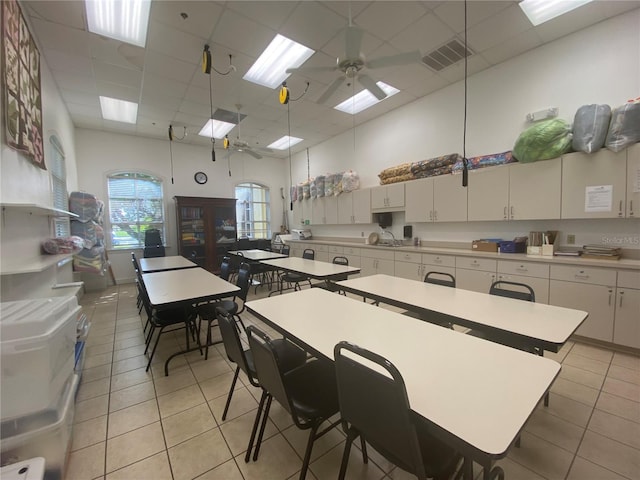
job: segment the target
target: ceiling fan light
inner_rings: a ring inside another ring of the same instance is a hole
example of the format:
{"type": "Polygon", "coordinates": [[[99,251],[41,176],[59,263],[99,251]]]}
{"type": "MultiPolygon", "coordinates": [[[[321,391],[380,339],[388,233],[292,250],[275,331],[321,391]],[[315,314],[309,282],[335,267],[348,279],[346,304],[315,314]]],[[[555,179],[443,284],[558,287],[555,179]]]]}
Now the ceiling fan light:
{"type": "Polygon", "coordinates": [[[270,144],[267,148],[270,148],[278,150],[284,150],[288,149],[289,145],[293,146],[303,141],[304,139],[296,137],[284,136],[270,144]]]}
{"type": "Polygon", "coordinates": [[[108,97],[99,96],[103,119],[132,124],[136,124],[137,120],[138,103],[135,103],[108,97]]]}
{"type": "MultiPolygon", "coordinates": [[[[340,110],[340,111],[354,115],[380,102],[369,90],[364,89],[354,96],[351,97],[334,107],[334,109],[340,110]]],[[[399,93],[399,90],[381,81],[379,81],[375,84],[384,91],[386,95],[385,99],[398,93],[399,93]]]]}
{"type": "Polygon", "coordinates": [[[520,7],[534,26],[539,25],[593,1],[594,0],[524,0],[519,3],[520,7]]]}
{"type": "Polygon", "coordinates": [[[279,34],[278,33],[260,56],[243,77],[245,80],[274,89],[282,84],[283,81],[291,75],[285,72],[287,68],[296,68],[300,66],[310,57],[316,52],[305,46],[279,34]]]}
{"type": "Polygon", "coordinates": [[[198,134],[200,136],[208,138],[214,138],[221,139],[225,137],[236,125],[231,123],[221,121],[213,119],[209,119],[202,128],[198,134]]]}
{"type": "Polygon", "coordinates": [[[85,5],[88,31],[100,35],[115,39],[141,47],[145,48],[151,1],[149,0],[85,0],[85,5]]]}

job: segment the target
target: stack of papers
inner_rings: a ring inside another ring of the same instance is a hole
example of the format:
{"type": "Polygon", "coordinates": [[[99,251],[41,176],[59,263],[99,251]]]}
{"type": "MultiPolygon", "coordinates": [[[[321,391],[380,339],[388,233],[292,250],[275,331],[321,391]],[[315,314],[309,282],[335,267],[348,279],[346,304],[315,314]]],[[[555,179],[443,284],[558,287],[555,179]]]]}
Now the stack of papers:
{"type": "Polygon", "coordinates": [[[615,260],[620,259],[621,249],[617,247],[609,247],[601,245],[584,245],[582,257],[584,258],[601,259],[615,260]]]}

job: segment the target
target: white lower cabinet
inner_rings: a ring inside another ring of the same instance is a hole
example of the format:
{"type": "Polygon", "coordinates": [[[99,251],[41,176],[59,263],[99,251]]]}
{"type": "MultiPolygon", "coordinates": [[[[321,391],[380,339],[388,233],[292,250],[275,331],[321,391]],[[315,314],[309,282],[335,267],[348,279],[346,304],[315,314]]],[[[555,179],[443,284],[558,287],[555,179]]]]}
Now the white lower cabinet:
{"type": "Polygon", "coordinates": [[[549,303],[553,305],[587,311],[589,316],[577,330],[575,334],[608,342],[613,342],[614,321],[616,298],[616,271],[602,268],[590,267],[585,268],[561,265],[551,265],[550,274],[549,303]]]}
{"type": "Polygon", "coordinates": [[[613,342],[622,345],[635,348],[640,348],[640,272],[630,271],[618,271],[617,287],[615,305],[615,320],[613,342]]]}
{"type": "Polygon", "coordinates": [[[496,275],[497,261],[489,259],[482,259],[470,257],[456,257],[456,286],[463,289],[475,291],[483,293],[488,293],[491,285],[496,279],[496,275]]]}
{"type": "Polygon", "coordinates": [[[498,271],[497,280],[521,283],[528,285],[533,289],[537,303],[549,304],[549,265],[539,263],[531,262],[511,261],[499,260],[497,271],[498,271]]]}
{"type": "Polygon", "coordinates": [[[422,261],[422,253],[404,252],[396,251],[394,254],[394,274],[396,277],[400,277],[408,279],[422,281],[424,277],[422,261]]]}
{"type": "Polygon", "coordinates": [[[365,276],[379,274],[384,274],[392,276],[394,275],[394,251],[374,250],[363,249],[361,253],[361,276],[365,276]]]}

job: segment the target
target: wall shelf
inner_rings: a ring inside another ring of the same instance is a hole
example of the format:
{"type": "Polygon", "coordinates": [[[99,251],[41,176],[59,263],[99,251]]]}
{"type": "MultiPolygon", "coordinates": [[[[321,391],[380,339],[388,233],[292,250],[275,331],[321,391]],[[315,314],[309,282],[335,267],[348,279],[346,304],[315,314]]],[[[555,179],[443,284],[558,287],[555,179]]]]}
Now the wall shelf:
{"type": "Polygon", "coordinates": [[[0,275],[8,275],[32,273],[39,273],[55,265],[59,267],[64,265],[72,260],[73,254],[60,254],[58,255],[41,255],[37,257],[21,261],[14,263],[10,261],[3,261],[0,267],[0,275]]]}
{"type": "Polygon", "coordinates": [[[80,216],[71,212],[51,207],[36,204],[22,203],[1,203],[0,205],[4,211],[6,209],[17,211],[21,211],[40,216],[51,216],[62,217],[66,216],[75,218],[80,216]]]}

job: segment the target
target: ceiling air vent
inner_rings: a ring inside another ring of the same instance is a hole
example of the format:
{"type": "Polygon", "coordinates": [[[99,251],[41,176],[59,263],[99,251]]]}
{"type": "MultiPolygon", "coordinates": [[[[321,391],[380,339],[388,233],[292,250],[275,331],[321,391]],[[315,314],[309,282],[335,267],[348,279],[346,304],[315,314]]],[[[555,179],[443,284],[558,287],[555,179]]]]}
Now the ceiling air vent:
{"type": "Polygon", "coordinates": [[[229,111],[224,109],[218,108],[214,112],[212,117],[213,119],[233,124],[238,124],[238,122],[243,120],[247,115],[236,112],[229,111]]]}
{"type": "MultiPolygon", "coordinates": [[[[435,71],[440,71],[456,63],[464,58],[465,54],[465,45],[456,39],[436,49],[422,58],[423,63],[435,71]]],[[[473,51],[467,48],[466,51],[467,56],[473,55],[473,51]]]]}

